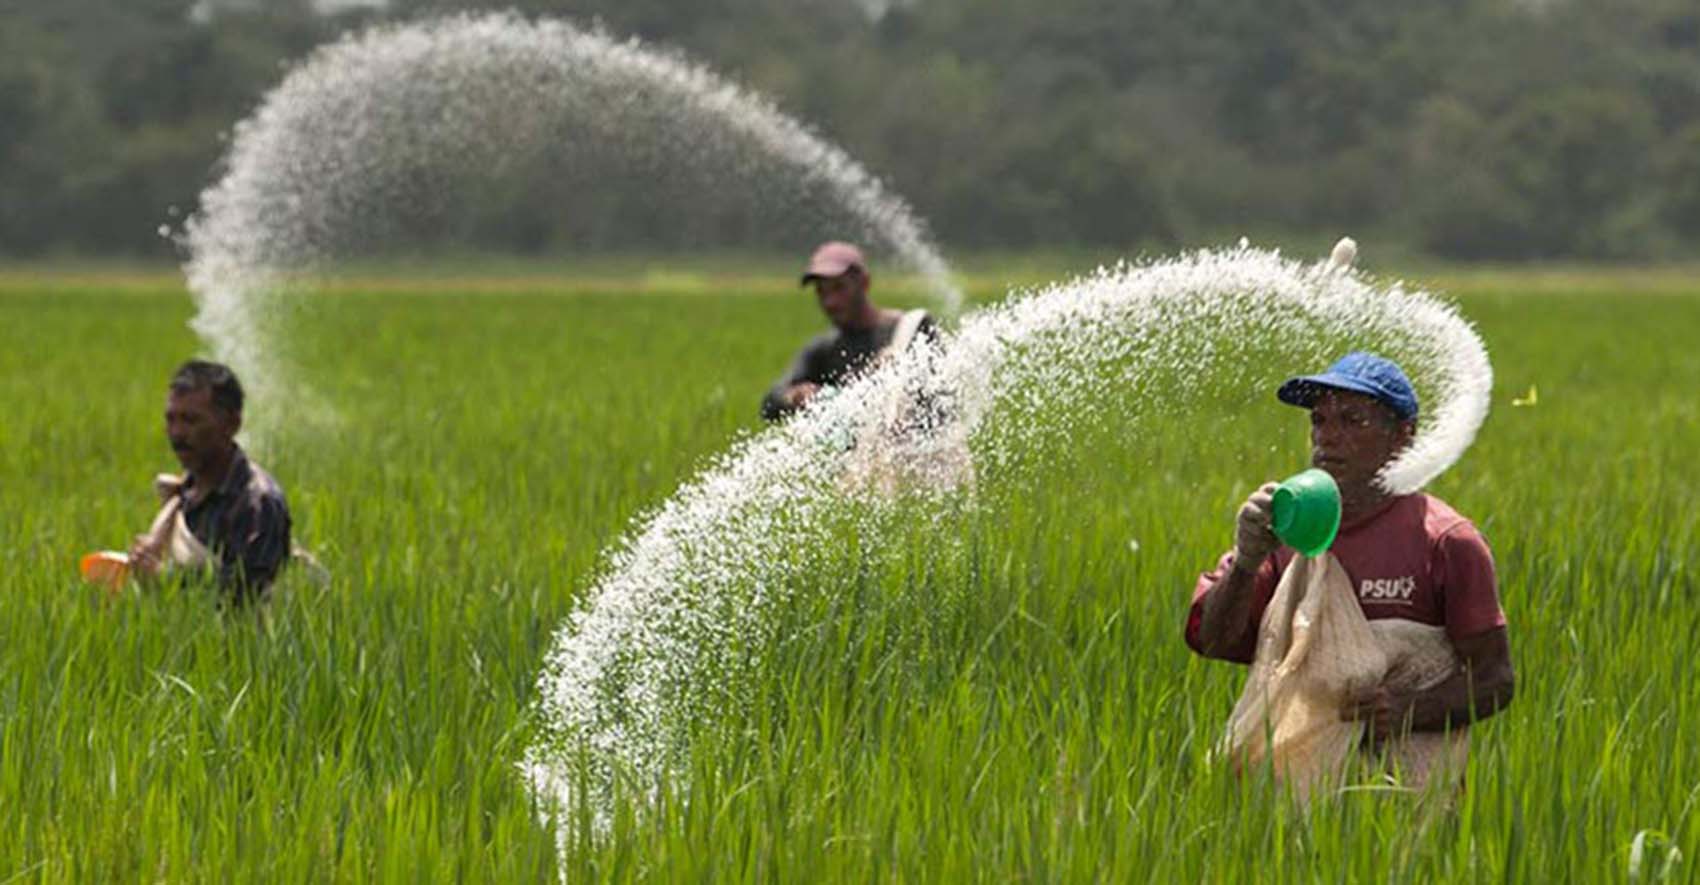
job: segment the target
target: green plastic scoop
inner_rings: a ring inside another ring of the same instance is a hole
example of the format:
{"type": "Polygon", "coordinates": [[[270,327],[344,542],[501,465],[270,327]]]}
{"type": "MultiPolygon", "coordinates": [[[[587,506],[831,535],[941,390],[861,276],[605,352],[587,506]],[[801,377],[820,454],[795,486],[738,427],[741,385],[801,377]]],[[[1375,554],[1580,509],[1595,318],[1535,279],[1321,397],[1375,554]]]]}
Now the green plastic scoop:
{"type": "Polygon", "coordinates": [[[1314,557],[1329,549],[1337,534],[1341,520],[1341,501],[1337,484],[1325,470],[1312,468],[1295,475],[1280,483],[1273,494],[1273,531],[1281,541],[1304,556],[1314,557]]]}

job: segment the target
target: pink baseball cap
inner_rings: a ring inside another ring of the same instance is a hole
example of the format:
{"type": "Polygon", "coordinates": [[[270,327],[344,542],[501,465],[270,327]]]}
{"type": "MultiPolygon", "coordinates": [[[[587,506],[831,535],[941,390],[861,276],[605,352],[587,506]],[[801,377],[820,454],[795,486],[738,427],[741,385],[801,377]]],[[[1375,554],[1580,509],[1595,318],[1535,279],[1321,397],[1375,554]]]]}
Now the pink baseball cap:
{"type": "Polygon", "coordinates": [[[802,284],[806,284],[816,277],[827,278],[840,276],[853,268],[867,274],[867,267],[864,257],[858,248],[848,243],[839,241],[830,241],[819,246],[812,255],[801,279],[802,284]]]}

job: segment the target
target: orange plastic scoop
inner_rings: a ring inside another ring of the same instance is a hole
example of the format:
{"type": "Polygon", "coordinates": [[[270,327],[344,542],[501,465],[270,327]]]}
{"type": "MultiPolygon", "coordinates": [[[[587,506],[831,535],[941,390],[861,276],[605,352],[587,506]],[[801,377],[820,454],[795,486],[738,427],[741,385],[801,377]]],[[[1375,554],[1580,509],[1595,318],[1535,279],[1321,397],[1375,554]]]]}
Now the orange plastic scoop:
{"type": "Polygon", "coordinates": [[[100,585],[113,594],[122,590],[129,577],[130,566],[128,554],[114,551],[99,551],[82,556],[79,565],[80,573],[84,580],[90,583],[100,585]]]}

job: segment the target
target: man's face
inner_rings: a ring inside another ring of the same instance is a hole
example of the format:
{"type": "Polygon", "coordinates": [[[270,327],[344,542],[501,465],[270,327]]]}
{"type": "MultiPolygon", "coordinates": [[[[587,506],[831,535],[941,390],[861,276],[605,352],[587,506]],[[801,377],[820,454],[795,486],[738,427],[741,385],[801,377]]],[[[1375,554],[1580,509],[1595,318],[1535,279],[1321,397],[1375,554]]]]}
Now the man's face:
{"type": "Polygon", "coordinates": [[[868,291],[867,278],[858,271],[852,270],[836,277],[817,277],[813,280],[818,302],[823,312],[834,326],[844,330],[859,315],[866,300],[868,291]]]}
{"type": "Polygon", "coordinates": [[[1413,429],[1411,422],[1399,420],[1381,403],[1369,395],[1346,391],[1328,390],[1319,396],[1310,410],[1312,454],[1312,465],[1326,470],[1342,487],[1368,485],[1382,467],[1409,444],[1413,429]]]}
{"type": "Polygon", "coordinates": [[[169,391],[165,415],[165,423],[168,440],[181,465],[192,474],[214,462],[229,450],[240,427],[240,416],[214,405],[211,389],[205,387],[186,391],[169,391]]]}

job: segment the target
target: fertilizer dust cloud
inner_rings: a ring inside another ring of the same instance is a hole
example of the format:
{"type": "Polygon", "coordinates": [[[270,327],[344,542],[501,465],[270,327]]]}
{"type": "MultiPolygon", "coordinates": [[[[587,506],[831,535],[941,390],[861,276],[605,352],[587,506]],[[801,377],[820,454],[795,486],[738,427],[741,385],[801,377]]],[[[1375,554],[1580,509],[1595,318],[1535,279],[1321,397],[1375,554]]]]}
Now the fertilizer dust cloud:
{"type": "Polygon", "coordinates": [[[828,237],[858,239],[921,277],[944,312],[953,313],[961,300],[946,266],[910,209],[856,162],[763,99],[672,53],[559,22],[498,15],[455,18],[373,30],[319,50],[295,69],[235,131],[223,178],[202,195],[200,212],[186,224],[187,277],[198,307],[193,323],[214,357],[231,364],[251,388],[257,420],[282,413],[277,400],[306,396],[287,370],[288,313],[299,299],[288,297],[337,263],[387,254],[422,254],[484,236],[526,241],[527,218],[510,216],[502,194],[547,189],[555,213],[532,227],[567,230],[578,242],[531,244],[564,251],[608,245],[616,230],[640,229],[648,244],[670,244],[679,249],[760,245],[801,251],[828,237]]]}

